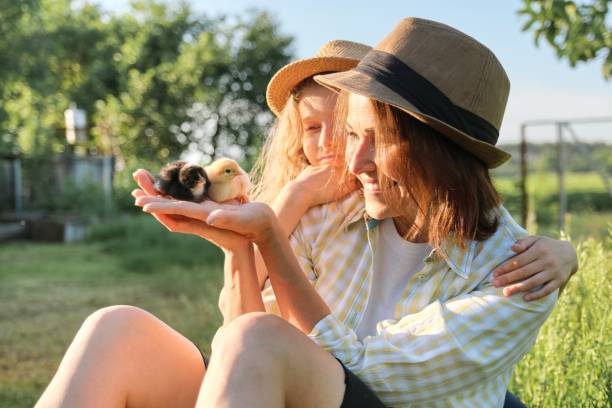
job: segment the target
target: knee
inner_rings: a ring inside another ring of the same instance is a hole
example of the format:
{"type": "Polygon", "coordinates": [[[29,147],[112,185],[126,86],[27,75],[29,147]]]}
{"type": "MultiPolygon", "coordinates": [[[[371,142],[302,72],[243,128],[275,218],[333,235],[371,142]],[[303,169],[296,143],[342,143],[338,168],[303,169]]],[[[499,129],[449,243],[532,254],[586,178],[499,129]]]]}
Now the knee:
{"type": "Polygon", "coordinates": [[[245,314],[235,319],[229,324],[221,329],[216,335],[212,345],[213,351],[220,350],[223,355],[228,352],[237,353],[250,353],[260,355],[263,353],[277,355],[285,350],[283,346],[288,337],[282,334],[289,329],[290,324],[278,316],[267,313],[259,312],[255,312],[245,314]]]}
{"type": "Polygon", "coordinates": [[[105,336],[110,338],[121,335],[125,336],[131,333],[143,333],[151,319],[151,315],[142,309],[133,306],[123,305],[116,305],[99,309],[88,316],[82,326],[80,331],[91,332],[89,333],[103,332],[105,336]]]}

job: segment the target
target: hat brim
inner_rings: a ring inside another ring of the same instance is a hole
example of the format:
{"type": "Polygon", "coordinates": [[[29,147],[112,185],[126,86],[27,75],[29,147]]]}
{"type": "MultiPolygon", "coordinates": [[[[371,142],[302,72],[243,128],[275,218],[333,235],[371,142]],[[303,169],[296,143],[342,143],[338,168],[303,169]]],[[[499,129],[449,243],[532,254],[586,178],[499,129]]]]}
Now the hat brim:
{"type": "Polygon", "coordinates": [[[321,73],[346,71],[353,68],[358,64],[359,60],[355,59],[338,57],[315,57],[296,61],[287,65],[282,68],[273,76],[268,85],[266,95],[268,106],[277,117],[285,105],[292,91],[299,83],[308,78],[321,73]]]}
{"type": "Polygon", "coordinates": [[[315,76],[316,82],[335,91],[344,90],[389,104],[409,114],[418,120],[435,129],[472,154],[484,161],[489,168],[496,168],[510,159],[510,154],[488,143],[481,141],[454,127],[442,121],[423,113],[410,102],[383,84],[363,73],[351,70],[349,71],[315,76]]]}

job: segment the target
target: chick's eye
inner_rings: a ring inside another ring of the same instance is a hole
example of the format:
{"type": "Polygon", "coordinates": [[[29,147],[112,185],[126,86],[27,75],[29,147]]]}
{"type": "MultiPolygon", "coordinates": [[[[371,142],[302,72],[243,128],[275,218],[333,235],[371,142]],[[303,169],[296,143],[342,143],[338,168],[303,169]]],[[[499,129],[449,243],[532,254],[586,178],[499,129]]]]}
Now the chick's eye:
{"type": "Polygon", "coordinates": [[[226,168],[224,172],[226,173],[224,174],[230,175],[232,171],[230,168],[226,168]]]}
{"type": "Polygon", "coordinates": [[[306,132],[312,132],[317,131],[321,129],[321,126],[319,125],[310,125],[306,126],[306,132]]]}

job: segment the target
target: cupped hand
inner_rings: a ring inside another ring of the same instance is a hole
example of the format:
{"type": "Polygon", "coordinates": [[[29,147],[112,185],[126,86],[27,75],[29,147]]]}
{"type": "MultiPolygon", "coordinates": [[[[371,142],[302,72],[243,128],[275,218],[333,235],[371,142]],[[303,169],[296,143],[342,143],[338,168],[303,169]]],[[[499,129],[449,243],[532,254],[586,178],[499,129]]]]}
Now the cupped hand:
{"type": "Polygon", "coordinates": [[[296,179],[291,182],[307,199],[310,207],[324,204],[335,201],[356,190],[359,187],[354,177],[342,182],[342,171],[340,166],[328,165],[322,165],[320,166],[308,166],[300,173],[296,179]]]}
{"type": "MultiPolygon", "coordinates": [[[[223,229],[212,227],[201,219],[189,216],[178,212],[172,213],[146,211],[151,213],[156,219],[170,231],[173,232],[196,235],[206,239],[222,249],[227,251],[242,250],[250,244],[249,240],[237,233],[223,229]]],[[[145,170],[139,169],[132,175],[140,187],[131,192],[135,199],[135,205],[142,207],[152,203],[156,203],[160,205],[176,206],[183,204],[197,204],[189,202],[169,199],[162,196],[155,190],[153,177],[145,170]]]]}
{"type": "Polygon", "coordinates": [[[575,248],[567,241],[559,241],[548,237],[530,236],[516,242],[512,249],[517,254],[496,269],[493,273],[494,278],[493,283],[496,287],[506,286],[503,290],[503,295],[508,296],[522,292],[527,292],[523,298],[528,301],[535,300],[546,296],[564,285],[577,270],[578,264],[575,248]]]}
{"type": "Polygon", "coordinates": [[[208,235],[208,229],[212,228],[235,234],[252,242],[261,243],[267,240],[273,232],[275,216],[270,207],[263,203],[253,202],[239,205],[229,204],[221,204],[210,201],[205,201],[198,203],[183,201],[175,201],[153,196],[138,197],[136,204],[143,207],[143,211],[159,216],[164,215],[182,217],[189,220],[198,230],[202,230],[204,235],[208,235]]]}

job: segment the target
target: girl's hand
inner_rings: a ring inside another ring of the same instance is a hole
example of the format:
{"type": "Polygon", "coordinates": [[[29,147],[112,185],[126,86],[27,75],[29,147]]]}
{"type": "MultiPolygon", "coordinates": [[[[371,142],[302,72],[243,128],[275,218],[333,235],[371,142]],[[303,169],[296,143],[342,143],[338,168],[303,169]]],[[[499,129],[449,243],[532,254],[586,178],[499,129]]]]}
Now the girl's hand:
{"type": "Polygon", "coordinates": [[[496,269],[493,273],[494,278],[493,283],[496,287],[507,286],[503,290],[504,296],[510,296],[516,293],[525,292],[524,299],[529,301],[541,298],[564,286],[570,278],[578,269],[578,263],[575,250],[569,241],[561,241],[546,237],[530,236],[516,242],[512,249],[517,254],[496,269]]]}
{"type": "MultiPolygon", "coordinates": [[[[178,214],[153,213],[152,215],[171,232],[175,232],[196,235],[208,240],[222,249],[228,251],[242,250],[251,245],[248,239],[234,232],[212,227],[201,220],[196,219],[178,214]]],[[[165,203],[169,205],[175,205],[188,202],[172,200],[163,197],[155,190],[153,178],[146,170],[139,169],[132,175],[140,188],[131,192],[135,199],[135,205],[142,207],[149,203],[165,203]]]]}
{"type": "Polygon", "coordinates": [[[320,166],[309,166],[304,169],[296,179],[290,182],[291,186],[297,194],[300,194],[307,203],[309,208],[335,201],[350,193],[359,187],[354,178],[349,179],[348,183],[340,184],[337,180],[340,176],[341,170],[339,166],[325,165],[320,166]]]}

